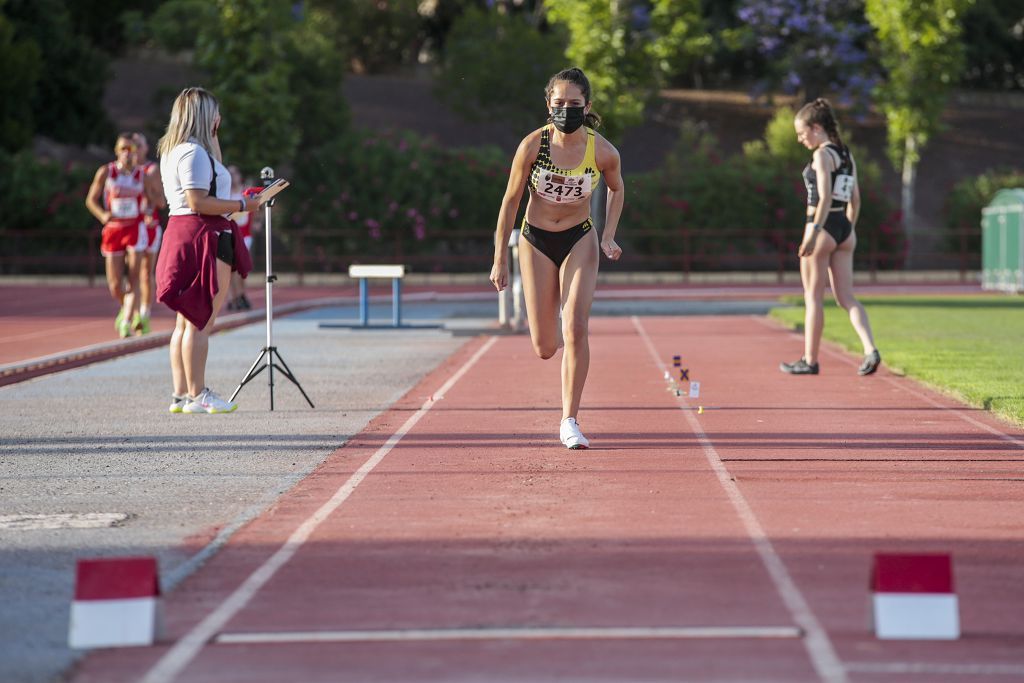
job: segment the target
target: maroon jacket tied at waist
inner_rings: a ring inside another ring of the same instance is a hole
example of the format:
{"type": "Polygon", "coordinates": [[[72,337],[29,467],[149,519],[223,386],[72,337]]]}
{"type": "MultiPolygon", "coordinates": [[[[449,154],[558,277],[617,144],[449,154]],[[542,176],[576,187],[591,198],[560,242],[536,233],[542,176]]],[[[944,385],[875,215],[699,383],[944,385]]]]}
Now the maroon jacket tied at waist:
{"type": "MultiPolygon", "coordinates": [[[[213,300],[218,291],[216,264],[218,233],[236,227],[229,219],[215,215],[184,215],[169,217],[156,267],[156,298],[200,329],[205,328],[213,313],[213,300]]],[[[252,269],[252,260],[239,229],[232,230],[234,249],[234,264],[231,268],[245,278],[252,269]]]]}

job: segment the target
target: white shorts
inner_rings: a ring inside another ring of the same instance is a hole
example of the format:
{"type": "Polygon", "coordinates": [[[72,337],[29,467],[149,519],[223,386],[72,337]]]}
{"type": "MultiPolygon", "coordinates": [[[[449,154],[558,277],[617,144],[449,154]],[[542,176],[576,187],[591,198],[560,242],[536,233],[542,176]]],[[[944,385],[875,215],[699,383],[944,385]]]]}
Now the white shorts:
{"type": "Polygon", "coordinates": [[[161,224],[155,224],[151,226],[147,226],[144,222],[140,222],[138,240],[132,249],[137,252],[144,252],[154,254],[158,251],[161,243],[163,230],[161,224]]]}

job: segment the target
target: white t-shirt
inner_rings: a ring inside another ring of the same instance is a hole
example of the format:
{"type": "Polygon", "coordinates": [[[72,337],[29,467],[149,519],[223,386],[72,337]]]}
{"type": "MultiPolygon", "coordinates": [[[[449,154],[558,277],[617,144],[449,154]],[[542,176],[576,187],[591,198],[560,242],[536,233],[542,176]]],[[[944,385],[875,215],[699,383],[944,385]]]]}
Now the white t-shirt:
{"type": "MultiPolygon", "coordinates": [[[[194,214],[187,202],[185,190],[192,189],[209,190],[212,179],[210,156],[197,142],[190,141],[176,146],[165,156],[161,158],[160,167],[164,191],[170,216],[194,214]]],[[[232,181],[230,173],[222,163],[214,159],[217,176],[216,198],[227,199],[231,197],[232,181]]]]}

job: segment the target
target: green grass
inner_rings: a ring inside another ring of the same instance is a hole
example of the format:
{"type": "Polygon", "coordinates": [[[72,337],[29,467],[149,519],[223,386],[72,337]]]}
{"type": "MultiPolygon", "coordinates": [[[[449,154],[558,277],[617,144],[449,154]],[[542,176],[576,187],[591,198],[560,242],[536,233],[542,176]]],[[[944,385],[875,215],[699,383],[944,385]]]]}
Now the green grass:
{"type": "MultiPolygon", "coordinates": [[[[1005,295],[973,295],[969,296],[879,296],[862,298],[885,366],[941,390],[972,406],[986,409],[1011,422],[1024,427],[1024,298],[1005,295]]],[[[824,337],[860,354],[862,348],[845,312],[826,298],[824,337]]],[[[798,307],[772,309],[771,316],[796,329],[802,329],[804,314],[801,296],[783,300],[798,307]]]]}

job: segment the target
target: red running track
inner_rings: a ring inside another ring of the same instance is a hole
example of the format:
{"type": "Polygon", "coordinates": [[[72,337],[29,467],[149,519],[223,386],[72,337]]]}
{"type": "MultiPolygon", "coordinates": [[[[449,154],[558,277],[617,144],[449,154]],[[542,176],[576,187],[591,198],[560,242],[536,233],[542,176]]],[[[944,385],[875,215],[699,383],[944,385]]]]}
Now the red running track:
{"type": "MultiPolygon", "coordinates": [[[[104,287],[16,285],[0,285],[0,319],[3,325],[0,335],[0,365],[24,361],[89,345],[118,340],[114,325],[117,308],[104,287]]],[[[279,287],[274,290],[274,305],[332,296],[355,295],[355,287],[294,288],[279,287]]],[[[172,331],[174,324],[174,313],[161,303],[153,307],[151,327],[153,333],[172,331]]],[[[264,288],[250,284],[246,291],[255,309],[264,309],[264,288]]],[[[224,309],[220,317],[225,317],[230,313],[224,309]]]]}
{"type": "Polygon", "coordinates": [[[72,680],[85,682],[149,681],[729,681],[1003,681],[1024,679],[1024,542],[1021,535],[1024,434],[883,371],[869,379],[855,376],[856,359],[826,349],[822,376],[797,378],[779,374],[776,364],[799,348],[798,338],[760,319],[745,318],[600,319],[592,322],[592,368],[580,420],[595,449],[569,453],[557,443],[559,365],[535,360],[524,337],[474,339],[235,537],[216,557],[167,597],[168,643],[159,647],[97,652],[82,662],[72,680]],[[877,641],[868,630],[868,573],[872,552],[952,551],[964,634],[956,643],[877,641]],[[702,397],[691,401],[668,392],[663,372],[677,353],[702,385],[702,397]]]}

